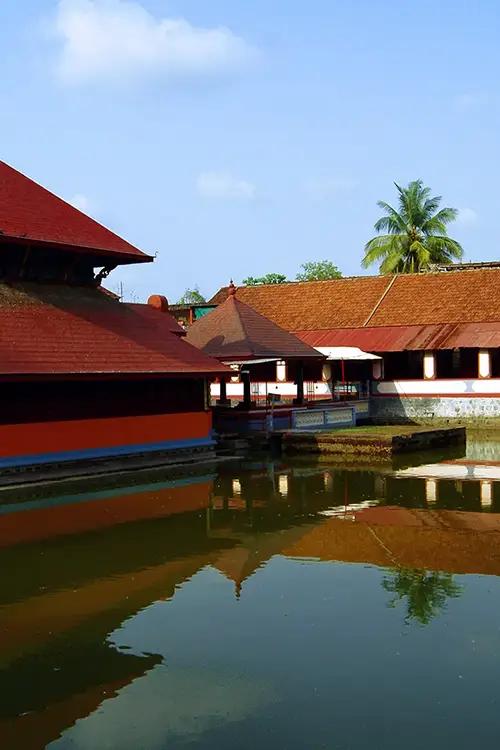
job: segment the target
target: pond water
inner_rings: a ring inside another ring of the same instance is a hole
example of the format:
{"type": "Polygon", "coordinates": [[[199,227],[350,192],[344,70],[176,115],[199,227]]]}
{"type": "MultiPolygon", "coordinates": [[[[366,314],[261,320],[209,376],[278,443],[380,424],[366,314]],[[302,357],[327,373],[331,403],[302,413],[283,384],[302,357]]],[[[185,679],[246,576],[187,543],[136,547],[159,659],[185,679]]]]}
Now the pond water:
{"type": "Polygon", "coordinates": [[[346,749],[497,748],[500,727],[500,442],[483,438],[469,440],[466,456],[427,455],[395,467],[355,470],[327,464],[257,460],[177,480],[139,474],[132,480],[97,480],[5,491],[0,494],[0,748],[22,750],[174,750],[178,748],[346,749]]]}

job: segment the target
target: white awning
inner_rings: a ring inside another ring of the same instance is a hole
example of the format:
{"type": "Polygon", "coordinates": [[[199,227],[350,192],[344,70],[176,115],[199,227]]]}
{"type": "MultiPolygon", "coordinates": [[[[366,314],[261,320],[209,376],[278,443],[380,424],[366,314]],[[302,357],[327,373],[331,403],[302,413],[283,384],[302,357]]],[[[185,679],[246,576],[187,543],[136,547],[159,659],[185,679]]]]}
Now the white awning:
{"type": "Polygon", "coordinates": [[[223,364],[231,366],[235,365],[236,366],[249,366],[257,364],[268,363],[280,361],[280,358],[277,357],[273,358],[265,358],[249,360],[235,360],[223,361],[223,364]]]}
{"type": "Polygon", "coordinates": [[[344,360],[350,361],[371,360],[378,360],[382,358],[377,355],[363,351],[357,347],[344,347],[315,347],[317,351],[326,356],[327,360],[333,361],[344,360]]]}

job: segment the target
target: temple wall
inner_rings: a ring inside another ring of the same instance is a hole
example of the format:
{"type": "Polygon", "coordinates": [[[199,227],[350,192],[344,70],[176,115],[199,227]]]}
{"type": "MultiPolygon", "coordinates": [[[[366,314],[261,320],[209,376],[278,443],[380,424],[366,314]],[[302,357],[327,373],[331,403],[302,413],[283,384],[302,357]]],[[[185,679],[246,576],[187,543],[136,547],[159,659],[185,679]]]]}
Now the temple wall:
{"type": "Polygon", "coordinates": [[[109,418],[54,421],[0,425],[0,468],[108,457],[208,446],[212,445],[212,417],[209,411],[155,414],[109,418]]]}

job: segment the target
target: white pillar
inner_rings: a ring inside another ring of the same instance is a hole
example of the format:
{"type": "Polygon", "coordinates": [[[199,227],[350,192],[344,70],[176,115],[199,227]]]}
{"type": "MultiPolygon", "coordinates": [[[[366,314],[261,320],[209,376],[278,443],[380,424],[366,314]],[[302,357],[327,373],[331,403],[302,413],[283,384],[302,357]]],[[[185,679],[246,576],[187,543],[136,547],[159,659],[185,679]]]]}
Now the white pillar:
{"type": "Polygon", "coordinates": [[[331,364],[327,363],[322,365],[322,381],[325,382],[329,382],[331,379],[332,375],[331,368],[331,364]]]}
{"type": "Polygon", "coordinates": [[[374,487],[375,495],[375,499],[379,500],[381,499],[385,499],[386,495],[386,477],[382,475],[378,474],[375,476],[374,487]]]}
{"type": "Polygon", "coordinates": [[[485,509],[487,508],[491,508],[492,504],[493,496],[493,487],[492,482],[487,480],[480,481],[480,495],[481,507],[485,509]]]}
{"type": "Polygon", "coordinates": [[[478,374],[479,378],[491,378],[491,352],[487,349],[480,349],[478,353],[478,374]]]}
{"type": "Polygon", "coordinates": [[[286,474],[281,474],[278,478],[279,493],[284,497],[288,497],[289,485],[289,476],[286,474]]]}
{"type": "Polygon", "coordinates": [[[429,478],[425,480],[425,489],[426,501],[428,505],[433,505],[437,502],[438,490],[438,484],[436,479],[429,478]]]}
{"type": "Polygon", "coordinates": [[[436,378],[436,360],[435,353],[428,351],[424,353],[423,362],[423,377],[427,380],[436,378]]]}
{"type": "Polygon", "coordinates": [[[287,372],[286,363],[283,359],[276,362],[276,381],[280,383],[286,382],[287,376],[287,372]]]}
{"type": "Polygon", "coordinates": [[[374,380],[381,380],[383,377],[383,360],[382,359],[378,360],[374,360],[372,364],[372,376],[374,380]]]}

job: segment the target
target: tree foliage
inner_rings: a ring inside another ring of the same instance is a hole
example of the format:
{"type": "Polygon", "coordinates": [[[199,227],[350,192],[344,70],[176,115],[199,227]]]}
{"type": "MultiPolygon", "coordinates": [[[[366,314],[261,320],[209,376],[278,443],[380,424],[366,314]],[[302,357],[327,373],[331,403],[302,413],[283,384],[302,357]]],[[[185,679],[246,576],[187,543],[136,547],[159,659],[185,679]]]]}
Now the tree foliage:
{"type": "Polygon", "coordinates": [[[179,298],[178,304],[184,304],[184,305],[205,303],[206,301],[205,297],[201,294],[198,286],[193,287],[195,288],[190,289],[186,289],[184,293],[180,299],[179,298]]]}
{"type": "Polygon", "coordinates": [[[450,574],[437,572],[407,569],[395,569],[390,578],[386,577],[382,583],[387,592],[395,594],[388,606],[395,607],[399,600],[406,599],[407,614],[406,619],[407,623],[414,620],[421,624],[426,625],[446,608],[447,600],[451,598],[456,598],[460,596],[462,589],[460,585],[456,584],[450,574]]]}
{"type": "Polygon", "coordinates": [[[379,233],[366,244],[362,265],[366,268],[375,263],[379,263],[380,273],[413,273],[430,269],[435,264],[448,264],[463,257],[463,249],[458,242],[447,235],[447,225],[457,218],[457,209],[446,207],[440,209],[441,196],[431,196],[431,189],[424,186],[422,180],[411,181],[405,189],[395,183],[398,194],[398,210],[382,200],[377,205],[386,213],[375,224],[375,230],[379,233]]]}
{"type": "Polygon", "coordinates": [[[296,277],[298,281],[307,281],[324,280],[341,278],[342,274],[338,267],[328,260],[323,260],[314,262],[312,261],[303,263],[301,266],[302,271],[298,273],[296,277]]]}
{"type": "Polygon", "coordinates": [[[285,275],[278,273],[269,273],[265,275],[260,277],[256,277],[250,276],[243,280],[243,284],[248,286],[252,286],[264,284],[280,284],[284,283],[288,280],[285,275]]]}

